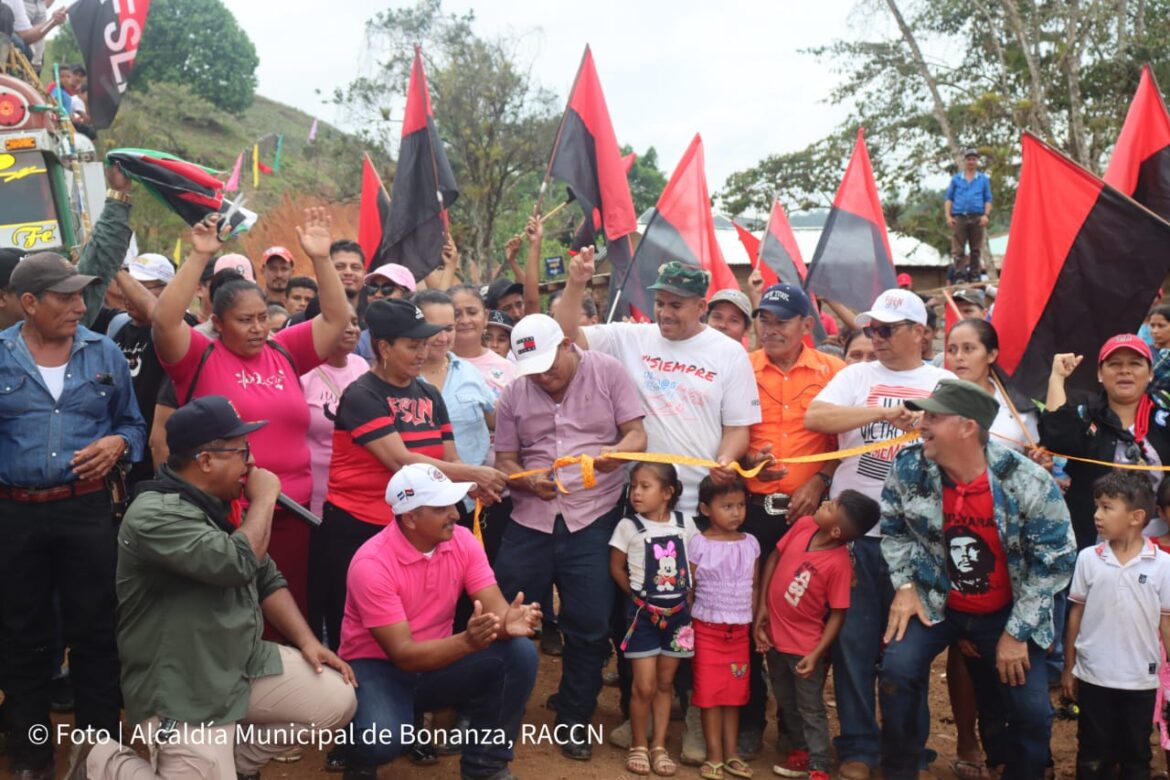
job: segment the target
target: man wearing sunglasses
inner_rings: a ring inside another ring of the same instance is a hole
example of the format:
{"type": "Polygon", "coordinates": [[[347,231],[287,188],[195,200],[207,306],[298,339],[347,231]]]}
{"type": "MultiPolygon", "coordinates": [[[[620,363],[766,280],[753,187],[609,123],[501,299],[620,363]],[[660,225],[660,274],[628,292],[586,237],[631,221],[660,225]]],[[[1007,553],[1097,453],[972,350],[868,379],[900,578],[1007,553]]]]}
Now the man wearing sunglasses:
{"type": "MultiPolygon", "coordinates": [[[[380,266],[364,277],[364,292],[366,296],[367,305],[377,300],[401,299],[405,300],[410,298],[416,290],[416,281],[411,271],[400,264],[390,263],[380,266]]],[[[355,353],[371,362],[374,356],[370,335],[368,328],[362,330],[355,353]]]]}
{"type": "MultiPolygon", "coordinates": [[[[806,429],[836,436],[841,450],[889,440],[917,426],[917,415],[904,406],[906,400],[928,397],[940,379],[956,377],[949,371],[922,363],[922,344],[928,319],[925,305],[915,293],[901,289],[882,291],[869,311],[857,315],[856,321],[872,341],[877,361],[849,365],[839,372],[814,399],[805,415],[806,429]]],[[[848,780],[867,780],[880,759],[880,731],[876,717],[875,670],[881,654],[881,639],[893,594],[889,577],[881,558],[879,530],[875,527],[868,536],[853,542],[855,579],[851,594],[851,605],[833,654],[836,693],[841,730],[835,746],[841,761],[840,776],[848,780]]],[[[830,496],[835,497],[844,489],[854,489],[880,501],[881,487],[901,446],[894,445],[842,460],[831,485],[830,496]]]]}
{"type": "Polygon", "coordinates": [[[200,397],[175,411],[165,424],[170,455],[155,480],[142,484],[118,534],[117,590],[119,611],[118,644],[122,665],[122,688],[128,720],[139,726],[124,746],[112,740],[90,747],[85,766],[88,778],[220,776],[222,766],[234,767],[240,778],[258,778],[261,767],[293,745],[309,744],[319,733],[346,725],[356,709],[353,670],[318,641],[291,597],[285,580],[267,553],[275,502],[281,487],[276,474],[256,466],[246,437],[268,422],[243,422],[224,396],[200,397]],[[290,644],[280,645],[260,639],[265,618],[278,629],[290,644]],[[133,748],[149,744],[152,762],[140,757],[133,748]],[[239,500],[242,495],[250,504],[241,517],[239,500]],[[235,739],[240,732],[253,735],[252,741],[235,739]]]}

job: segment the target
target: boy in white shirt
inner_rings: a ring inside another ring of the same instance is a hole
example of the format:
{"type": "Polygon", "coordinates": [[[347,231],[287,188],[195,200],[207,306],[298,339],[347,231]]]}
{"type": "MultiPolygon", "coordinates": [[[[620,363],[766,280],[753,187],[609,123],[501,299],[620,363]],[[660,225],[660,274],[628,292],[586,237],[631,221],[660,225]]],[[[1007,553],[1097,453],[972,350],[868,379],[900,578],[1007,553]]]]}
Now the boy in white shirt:
{"type": "Polygon", "coordinates": [[[1077,778],[1113,777],[1119,768],[1121,777],[1149,777],[1151,757],[1149,733],[1158,683],[1157,670],[1164,659],[1158,641],[1160,632],[1163,644],[1170,647],[1170,557],[1141,533],[1154,512],[1154,498],[1149,479],[1141,472],[1117,470],[1094,483],[1095,521],[1099,536],[1098,544],[1080,551],[1071,587],[1062,686],[1066,696],[1079,702],[1077,778]]]}

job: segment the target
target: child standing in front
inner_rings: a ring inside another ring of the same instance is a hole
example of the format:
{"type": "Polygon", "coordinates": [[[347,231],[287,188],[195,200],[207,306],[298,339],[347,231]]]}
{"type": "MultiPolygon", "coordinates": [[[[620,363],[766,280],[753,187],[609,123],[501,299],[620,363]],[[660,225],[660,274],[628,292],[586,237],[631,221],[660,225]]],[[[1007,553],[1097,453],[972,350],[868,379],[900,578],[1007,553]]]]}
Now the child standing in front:
{"type": "Polygon", "coordinates": [[[687,560],[687,543],[699,532],[692,519],[674,510],[683,489],[673,465],[639,462],[630,473],[629,502],[635,512],[618,523],[610,540],[611,554],[610,571],[618,585],[630,598],[627,607],[628,629],[620,648],[632,666],[633,679],[630,705],[631,743],[625,767],[632,774],[670,776],[678,770],[665,747],[671,708],[674,678],[681,659],[694,656],[694,640],[689,608],[690,572],[687,560]],[[647,718],[652,713],[654,731],[653,745],[647,748],[647,718]]]}
{"type": "Polygon", "coordinates": [[[828,720],[823,695],[825,658],[840,631],[848,607],[853,571],[847,543],[865,535],[878,521],[881,509],[876,501],[856,491],[845,490],[835,499],[823,502],[814,515],[798,519],[776,545],[766,564],[754,625],[757,648],[768,653],[768,666],[776,698],[794,747],[782,764],[773,767],[774,773],[786,777],[809,777],[813,780],[828,780],[831,758],[828,720]]]}
{"type": "Polygon", "coordinates": [[[708,476],[699,484],[699,512],[710,521],[708,529],[691,539],[687,550],[694,583],[695,593],[691,612],[695,639],[693,704],[700,708],[708,758],[699,771],[704,780],[722,780],[724,773],[739,778],[752,778],[753,771],[737,753],[739,707],[747,703],[749,696],[748,666],[750,659],[749,635],[755,601],[757,563],[760,553],[758,540],[738,530],[746,518],[747,488],[739,478],[725,485],[718,485],[708,476]]]}
{"type": "Polygon", "coordinates": [[[1142,533],[1154,512],[1154,495],[1147,475],[1119,470],[1105,475],[1094,484],[1095,520],[1100,542],[1079,552],[1070,591],[1062,686],[1065,696],[1079,703],[1077,765],[1077,780],[1112,777],[1149,777],[1151,758],[1148,721],[1156,706],[1158,670],[1164,659],[1157,640],[1170,645],[1170,557],[1142,533]]]}

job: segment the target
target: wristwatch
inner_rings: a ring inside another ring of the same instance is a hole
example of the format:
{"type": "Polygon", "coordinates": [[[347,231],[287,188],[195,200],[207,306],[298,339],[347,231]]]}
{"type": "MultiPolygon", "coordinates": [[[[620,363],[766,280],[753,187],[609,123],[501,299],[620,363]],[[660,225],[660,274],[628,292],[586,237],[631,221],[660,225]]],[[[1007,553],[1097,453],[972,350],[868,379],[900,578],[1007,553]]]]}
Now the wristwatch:
{"type": "Polygon", "coordinates": [[[826,489],[831,487],[833,480],[833,476],[829,474],[822,472],[816,472],[816,476],[823,480],[825,484],[826,489]]]}

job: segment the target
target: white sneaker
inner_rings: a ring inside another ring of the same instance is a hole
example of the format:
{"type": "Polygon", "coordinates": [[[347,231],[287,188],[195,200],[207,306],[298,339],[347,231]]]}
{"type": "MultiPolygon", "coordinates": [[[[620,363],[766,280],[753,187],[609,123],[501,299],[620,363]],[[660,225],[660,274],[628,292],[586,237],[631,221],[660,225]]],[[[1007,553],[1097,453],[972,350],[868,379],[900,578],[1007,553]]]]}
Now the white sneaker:
{"type": "Polygon", "coordinates": [[[692,704],[687,710],[685,718],[685,725],[682,740],[682,748],[680,754],[681,763],[688,766],[701,766],[707,759],[705,738],[703,733],[700,710],[692,704]]]}

